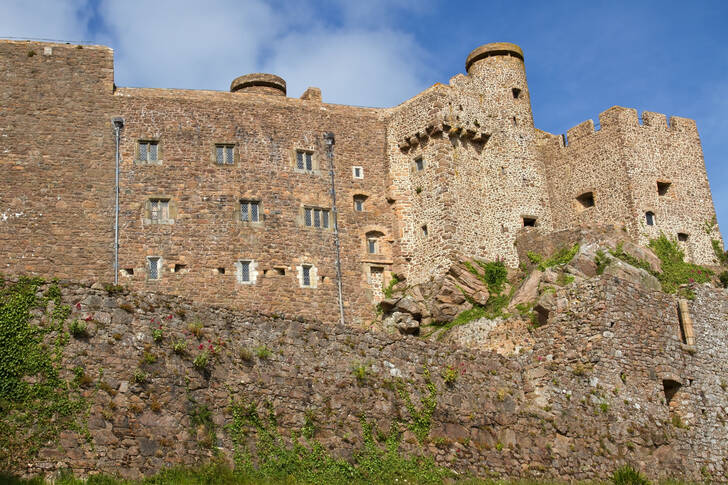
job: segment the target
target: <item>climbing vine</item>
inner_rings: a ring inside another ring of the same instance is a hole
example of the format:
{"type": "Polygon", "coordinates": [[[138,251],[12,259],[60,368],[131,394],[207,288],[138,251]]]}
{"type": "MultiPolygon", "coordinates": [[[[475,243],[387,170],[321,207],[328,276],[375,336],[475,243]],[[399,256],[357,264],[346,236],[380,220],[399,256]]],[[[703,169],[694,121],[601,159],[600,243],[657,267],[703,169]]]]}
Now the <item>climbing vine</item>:
{"type": "Polygon", "coordinates": [[[70,312],[70,306],[62,304],[60,289],[54,284],[50,286],[43,297],[39,298],[35,295],[44,281],[38,278],[21,277],[16,284],[4,281],[0,292],[0,386],[0,469],[8,469],[36,453],[46,443],[53,440],[65,429],[85,430],[77,418],[83,415],[86,405],[79,391],[79,379],[63,379],[59,372],[63,347],[69,342],[69,335],[64,329],[64,323],[70,312]],[[51,300],[54,309],[46,314],[41,325],[31,323],[31,310],[37,306],[45,308],[51,300]]]}

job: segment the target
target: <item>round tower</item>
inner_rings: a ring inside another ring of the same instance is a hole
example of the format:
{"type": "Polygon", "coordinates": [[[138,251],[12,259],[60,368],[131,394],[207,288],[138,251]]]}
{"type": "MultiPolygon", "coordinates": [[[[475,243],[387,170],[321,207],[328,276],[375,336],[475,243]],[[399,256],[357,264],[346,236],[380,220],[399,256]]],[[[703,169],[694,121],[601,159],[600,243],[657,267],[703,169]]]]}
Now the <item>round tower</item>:
{"type": "Polygon", "coordinates": [[[468,75],[479,88],[487,101],[501,108],[501,113],[506,117],[516,126],[533,126],[533,121],[528,87],[525,70],[523,50],[517,45],[505,42],[483,44],[468,55],[465,66],[468,75]]]}
{"type": "Polygon", "coordinates": [[[253,73],[237,77],[231,84],[230,91],[238,93],[246,93],[262,94],[280,96],[286,96],[286,81],[280,77],[273,74],[261,73],[253,73]]]}

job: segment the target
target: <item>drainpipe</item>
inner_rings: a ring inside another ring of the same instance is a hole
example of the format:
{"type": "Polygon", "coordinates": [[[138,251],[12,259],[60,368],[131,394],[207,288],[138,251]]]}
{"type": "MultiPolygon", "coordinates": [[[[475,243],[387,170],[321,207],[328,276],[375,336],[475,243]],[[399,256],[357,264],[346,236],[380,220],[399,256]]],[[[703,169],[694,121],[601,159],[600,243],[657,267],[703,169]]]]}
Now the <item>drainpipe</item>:
{"type": "Polygon", "coordinates": [[[336,204],[335,181],[334,158],[333,147],[335,142],[335,138],[333,132],[328,132],[323,135],[327,148],[327,155],[329,163],[329,167],[331,182],[331,191],[334,237],[336,253],[336,267],[338,294],[338,301],[340,317],[340,324],[345,325],[342,290],[342,279],[340,253],[340,243],[338,229],[338,218],[336,204]]]}
{"type": "Polygon", "coordinates": [[[116,117],[112,120],[115,130],[115,141],[116,145],[115,154],[115,212],[114,235],[114,285],[118,285],[118,274],[119,232],[119,176],[120,154],[120,132],[124,125],[124,119],[120,117],[116,117]]]}

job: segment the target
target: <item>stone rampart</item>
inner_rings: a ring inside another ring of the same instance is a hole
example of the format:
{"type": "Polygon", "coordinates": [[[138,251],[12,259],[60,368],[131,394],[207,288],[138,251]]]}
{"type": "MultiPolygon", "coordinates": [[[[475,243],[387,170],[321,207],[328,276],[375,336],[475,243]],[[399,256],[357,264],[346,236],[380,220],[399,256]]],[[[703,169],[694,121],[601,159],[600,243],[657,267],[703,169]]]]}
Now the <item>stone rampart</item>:
{"type": "MultiPolygon", "coordinates": [[[[58,440],[15,470],[22,473],[48,473],[68,467],[81,474],[98,471],[134,476],[153,473],[162,467],[208,460],[218,451],[230,459],[234,449],[229,433],[230,402],[245,402],[272,408],[283,436],[303,427],[307,420],[316,423],[313,437],[338,456],[348,457],[361,442],[361,415],[386,432],[393,420],[401,420],[403,430],[412,419],[398,389],[406,389],[418,409],[426,388],[425,368],[437,390],[431,428],[421,443],[410,430],[403,435],[404,451],[431,454],[440,465],[482,476],[539,477],[586,479],[608,476],[619,464],[630,463],[651,477],[726,478],[728,391],[724,378],[727,374],[728,298],[725,291],[699,287],[695,301],[689,303],[694,329],[694,346],[682,344],[675,297],[648,291],[606,275],[556,292],[557,305],[545,325],[530,333],[519,353],[510,357],[416,338],[374,333],[337,325],[201,306],[177,297],[125,292],[110,295],[98,285],[93,287],[62,284],[62,301],[73,309],[69,319],[88,323],[88,337],[71,338],[61,357],[64,376],[79,366],[88,377],[81,390],[90,403],[87,418],[88,439],[80,432],[64,431],[58,440]],[[195,425],[192,417],[203,407],[210,412],[212,426],[195,425]],[[194,363],[204,351],[211,356],[205,369],[194,363]]],[[[34,311],[35,323],[43,325],[48,318],[43,310],[34,311]]]]}

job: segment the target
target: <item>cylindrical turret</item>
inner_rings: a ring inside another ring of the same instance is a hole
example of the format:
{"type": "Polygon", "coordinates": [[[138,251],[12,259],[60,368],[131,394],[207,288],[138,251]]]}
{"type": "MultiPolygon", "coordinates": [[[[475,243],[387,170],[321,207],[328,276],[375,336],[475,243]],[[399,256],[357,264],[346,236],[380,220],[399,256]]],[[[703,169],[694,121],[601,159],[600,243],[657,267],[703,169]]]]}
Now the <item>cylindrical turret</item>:
{"type": "Polygon", "coordinates": [[[466,60],[466,70],[469,76],[480,88],[487,102],[500,108],[502,115],[506,117],[516,126],[533,126],[533,122],[527,81],[526,77],[523,52],[519,46],[511,43],[501,42],[482,45],[471,52],[466,60]]]}
{"type": "Polygon", "coordinates": [[[286,96],[286,82],[280,77],[272,74],[262,73],[254,73],[241,76],[235,79],[231,84],[230,91],[240,93],[247,93],[262,94],[280,96],[286,96]]]}

